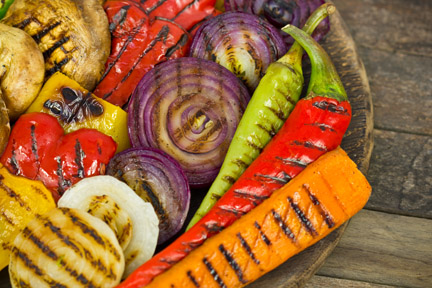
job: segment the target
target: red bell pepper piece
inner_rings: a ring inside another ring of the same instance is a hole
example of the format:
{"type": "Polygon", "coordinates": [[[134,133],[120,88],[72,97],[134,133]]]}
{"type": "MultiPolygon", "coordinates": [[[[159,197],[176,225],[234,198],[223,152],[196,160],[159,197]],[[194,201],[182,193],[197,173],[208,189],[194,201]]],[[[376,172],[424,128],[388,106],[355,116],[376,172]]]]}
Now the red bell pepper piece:
{"type": "Polygon", "coordinates": [[[64,130],[55,117],[45,113],[36,112],[22,115],[14,125],[5,152],[1,157],[0,161],[11,173],[33,179],[41,180],[52,193],[56,202],[67,188],[85,177],[104,174],[106,166],[115,153],[117,146],[116,142],[110,137],[96,130],[90,129],[83,129],[64,135],[64,130]]]}
{"type": "MultiPolygon", "coordinates": [[[[352,112],[346,93],[334,66],[326,52],[313,40],[308,48],[299,41],[311,58],[312,68],[311,78],[308,90],[308,96],[298,102],[283,126],[267,145],[258,157],[204,217],[167,247],[141,266],[117,287],[141,287],[182,259],[207,239],[233,223],[237,219],[258,205],[275,191],[280,188],[301,172],[305,167],[325,153],[338,147],[350,123],[352,112]]],[[[326,224],[331,228],[334,224],[331,218],[326,216],[323,210],[323,217],[326,217],[326,224]]]]}
{"type": "Polygon", "coordinates": [[[185,56],[188,50],[191,40],[191,32],[194,32],[201,22],[215,13],[214,5],[216,0],[185,1],[169,0],[164,1],[156,0],[143,1],[135,0],[127,0],[123,1],[107,1],[104,6],[110,25],[112,36],[112,51],[106,65],[106,70],[93,93],[115,105],[124,106],[138,83],[145,74],[158,63],[173,58],[185,56]]]}

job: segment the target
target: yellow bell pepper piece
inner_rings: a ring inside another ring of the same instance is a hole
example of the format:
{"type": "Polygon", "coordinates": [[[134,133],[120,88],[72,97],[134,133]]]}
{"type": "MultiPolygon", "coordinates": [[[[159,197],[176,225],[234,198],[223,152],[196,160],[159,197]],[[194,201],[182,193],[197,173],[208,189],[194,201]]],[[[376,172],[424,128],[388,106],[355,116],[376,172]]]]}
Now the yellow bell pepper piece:
{"type": "Polygon", "coordinates": [[[35,180],[31,180],[21,176],[16,176],[12,174],[0,163],[0,271],[9,264],[10,252],[14,239],[18,234],[27,224],[31,220],[37,215],[43,214],[56,207],[54,200],[50,191],[39,181],[35,180]]]}
{"type": "Polygon", "coordinates": [[[92,128],[112,137],[118,144],[117,153],[130,147],[127,126],[127,112],[120,108],[96,96],[82,87],[75,81],[66,76],[59,71],[49,78],[42,88],[38,96],[26,111],[26,113],[35,112],[44,112],[49,114],[55,116],[63,127],[66,134],[82,128],[92,128]]]}

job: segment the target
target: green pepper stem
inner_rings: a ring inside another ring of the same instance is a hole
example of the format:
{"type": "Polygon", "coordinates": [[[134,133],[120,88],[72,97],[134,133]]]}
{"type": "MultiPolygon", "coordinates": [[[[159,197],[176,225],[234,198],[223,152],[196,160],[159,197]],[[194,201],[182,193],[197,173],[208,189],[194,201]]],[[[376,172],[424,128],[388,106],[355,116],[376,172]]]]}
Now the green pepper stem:
{"type": "Polygon", "coordinates": [[[300,29],[292,25],[288,25],[281,29],[291,35],[305,50],[308,54],[311,61],[312,68],[310,80],[307,93],[310,94],[333,98],[339,101],[343,101],[348,99],[345,90],[335,67],[326,51],[309,35],[300,29]]]}
{"type": "MultiPolygon", "coordinates": [[[[302,29],[307,33],[311,35],[319,24],[327,17],[332,14],[335,10],[334,4],[329,3],[325,3],[316,9],[310,16],[302,29]]],[[[296,41],[295,41],[288,52],[283,56],[276,61],[287,65],[291,66],[298,71],[301,71],[302,60],[303,50],[302,46],[296,41]]]]}

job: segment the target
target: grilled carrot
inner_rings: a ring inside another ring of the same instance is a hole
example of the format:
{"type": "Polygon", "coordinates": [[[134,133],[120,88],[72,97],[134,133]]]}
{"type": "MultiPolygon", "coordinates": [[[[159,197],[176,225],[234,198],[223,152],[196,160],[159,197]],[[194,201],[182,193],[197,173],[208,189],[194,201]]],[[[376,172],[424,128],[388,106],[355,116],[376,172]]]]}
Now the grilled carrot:
{"type": "Polygon", "coordinates": [[[155,278],[147,287],[242,287],[275,268],[292,256],[315,243],[327,235],[359,211],[366,203],[370,195],[371,189],[370,185],[354,163],[341,148],[325,154],[309,166],[292,181],[274,193],[266,201],[217,235],[210,239],[169,270],[155,278]]]}

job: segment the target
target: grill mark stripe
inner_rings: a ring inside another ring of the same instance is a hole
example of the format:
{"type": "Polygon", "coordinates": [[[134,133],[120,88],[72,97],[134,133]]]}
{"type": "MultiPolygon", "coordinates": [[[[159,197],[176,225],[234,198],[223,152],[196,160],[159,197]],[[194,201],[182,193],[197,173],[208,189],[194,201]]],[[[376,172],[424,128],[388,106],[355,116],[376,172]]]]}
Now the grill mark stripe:
{"type": "Polygon", "coordinates": [[[61,22],[59,21],[53,24],[49,25],[50,26],[44,28],[38,33],[32,36],[33,39],[39,44],[42,37],[43,37],[49,33],[52,30],[61,24],[61,22]]]}
{"type": "Polygon", "coordinates": [[[202,260],[210,274],[214,277],[213,278],[219,286],[219,287],[223,288],[227,288],[227,287],[221,278],[218,274],[216,270],[213,268],[212,264],[208,261],[207,257],[204,257],[202,260]]]}
{"type": "Polygon", "coordinates": [[[20,194],[16,193],[12,188],[8,186],[3,182],[1,178],[0,179],[0,188],[4,190],[10,198],[12,198],[22,207],[26,210],[30,212],[31,212],[31,209],[25,201],[21,198],[20,194]]]}
{"type": "Polygon", "coordinates": [[[165,55],[165,56],[168,60],[172,55],[176,51],[187,44],[189,37],[185,32],[184,34],[182,34],[178,41],[177,40],[176,44],[168,48],[167,49],[165,55]]]}
{"type": "Polygon", "coordinates": [[[23,20],[23,21],[14,25],[14,27],[24,30],[24,28],[28,25],[33,21],[37,22],[39,21],[34,21],[36,20],[32,17],[30,17],[23,20]]]}
{"type": "Polygon", "coordinates": [[[261,227],[256,220],[254,223],[254,225],[258,230],[261,237],[261,238],[267,246],[270,246],[272,244],[268,237],[265,234],[261,229],[261,227]]]}
{"type": "MultiPolygon", "coordinates": [[[[284,173],[283,177],[285,178],[280,178],[275,176],[260,174],[254,174],[254,177],[259,178],[267,179],[272,180],[279,183],[284,184],[288,183],[291,179],[292,178],[288,175],[284,173]]],[[[259,181],[261,180],[256,180],[259,181]]]]}
{"type": "Polygon", "coordinates": [[[16,175],[20,175],[22,174],[21,171],[20,166],[16,158],[16,141],[14,137],[12,140],[12,146],[10,162],[11,165],[14,170],[14,174],[16,175]]]}
{"type": "Polygon", "coordinates": [[[1,214],[0,214],[4,219],[7,222],[11,225],[15,226],[16,224],[12,221],[14,220],[10,218],[5,212],[6,211],[1,211],[1,214]]]}
{"type": "Polygon", "coordinates": [[[35,131],[36,127],[33,123],[30,128],[31,130],[30,135],[31,133],[31,149],[37,163],[39,162],[38,148],[37,141],[35,134],[35,131]]]}
{"type": "Polygon", "coordinates": [[[151,7],[146,10],[146,13],[149,14],[155,10],[159,7],[163,5],[167,0],[159,0],[155,5],[151,7]]]}
{"type": "Polygon", "coordinates": [[[318,127],[321,131],[325,131],[329,130],[331,132],[337,132],[333,127],[324,123],[312,123],[308,124],[304,124],[307,125],[315,127],[318,127]]]}
{"type": "Polygon", "coordinates": [[[198,0],[194,0],[187,5],[180,11],[178,12],[176,16],[175,16],[170,20],[174,20],[188,9],[200,1],[198,0]]]}
{"type": "Polygon", "coordinates": [[[196,279],[195,278],[192,274],[192,271],[190,270],[188,270],[187,273],[186,273],[188,277],[193,284],[196,288],[200,288],[200,286],[196,279]]]}
{"type": "Polygon", "coordinates": [[[332,228],[335,226],[335,223],[333,219],[324,208],[317,197],[314,195],[313,194],[308,185],[304,184],[303,183],[303,187],[307,192],[312,202],[316,207],[317,205],[317,209],[329,228],[331,229],[332,228]]]}
{"type": "Polygon", "coordinates": [[[44,50],[43,55],[44,59],[48,59],[55,50],[60,47],[71,39],[70,38],[69,36],[66,36],[54,43],[53,46],[52,46],[45,51],[44,50]]]}
{"type": "Polygon", "coordinates": [[[239,281],[243,284],[247,283],[248,281],[244,279],[243,271],[237,262],[234,258],[229,251],[227,251],[223,244],[220,244],[219,246],[219,250],[222,254],[230,266],[234,271],[239,281]]]}
{"type": "Polygon", "coordinates": [[[222,206],[218,208],[223,211],[228,213],[233,214],[237,217],[238,217],[245,214],[244,212],[235,208],[230,208],[222,206]]]}
{"type": "Polygon", "coordinates": [[[143,181],[140,186],[145,191],[149,201],[152,205],[159,216],[160,217],[160,221],[167,219],[168,217],[167,213],[164,208],[156,194],[154,193],[152,188],[147,182],[143,181]]]}
{"type": "Polygon", "coordinates": [[[306,168],[309,163],[306,162],[299,159],[291,158],[284,158],[277,156],[276,159],[280,160],[284,164],[289,165],[295,167],[306,168]]]}
{"type": "Polygon", "coordinates": [[[280,214],[273,209],[271,211],[275,221],[282,230],[286,236],[294,242],[296,241],[293,233],[283,220],[280,214]]]}
{"type": "Polygon", "coordinates": [[[201,26],[202,23],[213,17],[212,15],[209,15],[207,16],[195,24],[189,29],[187,31],[190,33],[200,26],[201,26]]]}
{"type": "Polygon", "coordinates": [[[129,5],[125,5],[120,8],[120,10],[112,17],[113,21],[109,24],[109,29],[110,33],[113,33],[114,30],[117,29],[118,26],[122,26],[122,25],[127,18],[128,12],[131,6],[129,5]]]}
{"type": "Polygon", "coordinates": [[[84,169],[84,163],[83,163],[85,156],[86,156],[84,151],[82,149],[80,141],[77,139],[76,138],[75,149],[75,158],[74,160],[78,168],[77,175],[78,178],[84,178],[85,174],[84,169]]]}
{"type": "Polygon", "coordinates": [[[70,59],[67,57],[64,58],[64,59],[59,62],[54,61],[54,66],[48,70],[46,72],[46,78],[50,76],[56,72],[60,71],[62,67],[68,63],[70,59]]]}
{"type": "Polygon", "coordinates": [[[265,195],[261,195],[253,194],[248,191],[244,191],[237,189],[236,189],[233,191],[237,198],[238,197],[252,200],[253,201],[259,201],[261,202],[269,198],[269,196],[265,195]]]}
{"type": "Polygon", "coordinates": [[[302,224],[311,235],[316,236],[319,234],[317,232],[310,221],[306,216],[305,214],[293,200],[291,197],[288,197],[288,201],[289,201],[291,207],[294,211],[301,222],[302,224]]]}
{"type": "Polygon", "coordinates": [[[312,106],[319,109],[333,113],[343,115],[349,115],[348,111],[344,107],[336,105],[327,101],[323,100],[321,101],[317,101],[312,103],[312,106]]]}
{"type": "Polygon", "coordinates": [[[237,237],[240,241],[241,246],[243,247],[248,255],[252,260],[252,261],[258,265],[260,263],[259,259],[257,259],[250,246],[247,242],[243,237],[240,232],[236,234],[237,237]]]}
{"type": "Polygon", "coordinates": [[[291,142],[293,144],[291,145],[296,145],[305,147],[306,148],[313,149],[326,152],[327,150],[327,148],[326,147],[322,147],[314,144],[314,143],[307,141],[304,142],[296,140],[291,142]]]}

